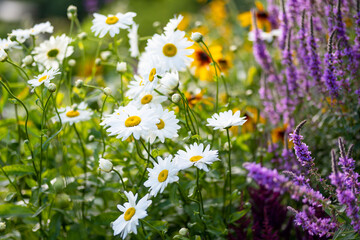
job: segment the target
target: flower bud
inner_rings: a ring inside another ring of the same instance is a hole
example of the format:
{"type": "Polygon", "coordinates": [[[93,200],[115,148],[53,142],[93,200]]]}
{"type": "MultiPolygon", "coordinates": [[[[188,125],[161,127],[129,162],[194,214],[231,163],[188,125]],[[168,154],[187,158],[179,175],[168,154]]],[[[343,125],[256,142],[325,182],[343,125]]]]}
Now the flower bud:
{"type": "Polygon", "coordinates": [[[193,32],[191,36],[191,39],[196,42],[202,42],[203,38],[203,35],[201,33],[197,32],[193,32]]]}
{"type": "Polygon", "coordinates": [[[84,83],[82,79],[78,79],[77,81],[76,79],[75,85],[77,88],[81,88],[82,87],[84,83]]]}
{"type": "Polygon", "coordinates": [[[178,103],[180,101],[181,97],[178,93],[176,93],[172,95],[172,100],[174,103],[178,103]]]}
{"type": "Polygon", "coordinates": [[[68,64],[70,67],[74,67],[76,65],[76,61],[74,59],[70,59],[68,62],[68,64]]]}
{"type": "Polygon", "coordinates": [[[112,91],[109,87],[105,87],[103,90],[104,94],[108,96],[111,95],[112,91]]]}
{"type": "Polygon", "coordinates": [[[95,64],[96,66],[100,66],[101,64],[101,59],[100,58],[96,58],[95,60],[95,64]]]}
{"type": "Polygon", "coordinates": [[[127,68],[127,66],[126,62],[118,62],[116,68],[117,72],[121,73],[126,72],[127,68]]]}
{"type": "Polygon", "coordinates": [[[102,171],[106,172],[110,172],[112,169],[113,168],[113,164],[108,160],[101,158],[100,157],[99,164],[99,169],[102,171]]]}
{"type": "Polygon", "coordinates": [[[6,228],[6,223],[4,222],[0,222],[0,231],[4,231],[6,228]]]}
{"type": "Polygon", "coordinates": [[[89,142],[93,142],[95,138],[94,135],[90,135],[88,139],[89,142]]]}
{"type": "Polygon", "coordinates": [[[5,49],[0,48],[0,62],[4,62],[8,57],[7,53],[3,50],[5,49]]]}
{"type": "Polygon", "coordinates": [[[195,25],[196,28],[201,27],[203,25],[201,21],[195,21],[194,25],[195,25]]]}
{"type": "Polygon", "coordinates": [[[164,94],[169,94],[173,92],[178,88],[179,84],[179,76],[177,72],[169,72],[171,73],[166,73],[159,81],[159,91],[164,94]]]}
{"type": "Polygon", "coordinates": [[[69,20],[73,19],[76,15],[77,17],[77,7],[73,5],[70,5],[67,9],[67,16],[69,20]]]}
{"type": "Polygon", "coordinates": [[[182,228],[179,230],[179,234],[183,236],[184,236],[188,235],[189,231],[187,228],[182,228]]]}
{"type": "Polygon", "coordinates": [[[100,54],[101,59],[105,61],[106,61],[110,58],[111,54],[111,52],[109,51],[102,51],[100,54]]]}
{"type": "Polygon", "coordinates": [[[58,193],[62,191],[64,189],[65,183],[62,177],[58,177],[57,179],[56,177],[56,180],[53,185],[54,190],[58,193]]]}
{"type": "Polygon", "coordinates": [[[155,28],[159,27],[161,23],[159,21],[155,21],[154,23],[153,21],[153,27],[155,28]]]}
{"type": "Polygon", "coordinates": [[[78,38],[81,40],[85,40],[87,37],[87,33],[86,32],[82,32],[78,34],[78,38]]]}
{"type": "Polygon", "coordinates": [[[49,83],[47,86],[48,90],[51,92],[55,92],[57,88],[56,84],[52,83],[49,83]]]}
{"type": "Polygon", "coordinates": [[[33,62],[33,57],[30,55],[28,55],[22,60],[23,64],[27,65],[31,65],[33,62]]]}

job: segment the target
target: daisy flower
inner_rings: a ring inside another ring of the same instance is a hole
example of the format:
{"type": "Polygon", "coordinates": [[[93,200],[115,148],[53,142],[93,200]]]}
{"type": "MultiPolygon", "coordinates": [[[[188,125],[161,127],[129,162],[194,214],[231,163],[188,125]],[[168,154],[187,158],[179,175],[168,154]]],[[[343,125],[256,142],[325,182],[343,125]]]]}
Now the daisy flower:
{"type": "Polygon", "coordinates": [[[10,37],[14,36],[18,42],[23,43],[30,37],[30,33],[29,29],[14,29],[16,30],[11,30],[13,31],[9,34],[9,38],[10,37]]]}
{"type": "Polygon", "coordinates": [[[175,72],[169,72],[165,73],[161,79],[160,78],[159,83],[157,89],[157,90],[163,94],[168,95],[171,93],[173,93],[179,85],[179,75],[177,71],[173,71],[175,72]]]}
{"type": "Polygon", "coordinates": [[[231,110],[223,112],[222,112],[218,114],[216,113],[210,118],[207,119],[208,124],[206,125],[213,127],[215,131],[216,130],[219,129],[223,130],[233,126],[237,126],[242,125],[247,121],[245,117],[240,117],[240,111],[236,111],[234,115],[231,110]]]}
{"type": "Polygon", "coordinates": [[[82,101],[76,108],[68,106],[66,108],[62,108],[57,111],[59,111],[61,120],[63,124],[68,122],[71,125],[82,121],[86,121],[91,119],[92,111],[85,109],[87,108],[87,104],[83,102],[82,101]]]}
{"type": "Polygon", "coordinates": [[[42,42],[39,46],[34,49],[32,53],[35,54],[34,58],[36,62],[38,62],[45,66],[46,69],[51,68],[59,68],[59,63],[63,62],[63,59],[70,56],[74,52],[74,48],[72,46],[68,46],[71,42],[71,38],[67,37],[64,33],[63,35],[57,37],[51,36],[49,40],[42,42]]]}
{"type": "Polygon", "coordinates": [[[53,33],[53,30],[54,28],[49,21],[46,22],[37,24],[33,26],[30,30],[30,34],[35,36],[40,34],[43,33],[53,33]]]}
{"type": "Polygon", "coordinates": [[[158,107],[154,108],[155,115],[157,115],[158,121],[157,125],[157,129],[150,132],[149,135],[150,143],[154,142],[156,138],[159,138],[162,143],[164,143],[166,137],[167,138],[173,138],[178,137],[177,131],[181,128],[178,124],[179,120],[176,117],[173,111],[169,112],[169,110],[165,109],[165,110],[159,105],[158,107]]]}
{"type": "Polygon", "coordinates": [[[0,39],[0,48],[4,49],[5,50],[12,50],[10,49],[14,48],[18,47],[18,43],[10,40],[8,39],[0,39]]]}
{"type": "Polygon", "coordinates": [[[147,53],[155,56],[159,56],[160,60],[164,63],[166,70],[174,70],[181,71],[190,65],[193,59],[188,56],[193,53],[194,49],[187,49],[193,45],[193,42],[189,41],[185,38],[185,32],[177,30],[174,32],[167,32],[163,35],[156,34],[149,40],[145,49],[147,53]]]}
{"type": "Polygon", "coordinates": [[[210,150],[210,144],[205,147],[202,143],[198,145],[199,144],[195,143],[189,147],[187,146],[185,147],[185,151],[181,150],[178,151],[175,157],[176,161],[175,161],[177,166],[181,169],[185,169],[190,167],[194,165],[198,168],[207,172],[209,171],[208,166],[214,162],[219,160],[218,155],[218,151],[216,150],[210,150]]]}
{"type": "Polygon", "coordinates": [[[140,59],[138,66],[138,73],[143,77],[146,90],[150,91],[156,88],[160,76],[164,74],[166,69],[164,64],[158,56],[154,56],[147,53],[143,53],[140,59]]]}
{"type": "Polygon", "coordinates": [[[143,91],[143,92],[139,94],[137,98],[135,98],[132,102],[132,104],[139,108],[141,108],[147,106],[151,108],[153,108],[165,101],[167,100],[167,97],[165,96],[159,95],[157,92],[153,91],[143,91]]]}
{"type": "Polygon", "coordinates": [[[131,57],[135,57],[139,56],[138,38],[138,29],[139,25],[134,23],[133,23],[130,29],[129,30],[128,36],[129,40],[130,49],[130,55],[131,57]]]}
{"type": "Polygon", "coordinates": [[[133,135],[134,138],[138,140],[141,137],[145,138],[148,134],[148,132],[156,129],[156,124],[158,121],[152,110],[147,107],[141,109],[137,109],[134,105],[128,105],[121,110],[124,110],[115,116],[110,120],[105,121],[100,124],[104,125],[108,132],[110,136],[117,135],[117,138],[124,140],[126,140],[129,136],[133,135]]]}
{"type": "Polygon", "coordinates": [[[112,228],[114,232],[114,236],[120,234],[121,239],[125,239],[128,234],[132,232],[137,235],[137,226],[139,223],[139,219],[143,219],[148,215],[146,210],[150,206],[152,201],[148,200],[149,194],[146,195],[142,198],[136,203],[138,195],[136,192],[135,196],[132,192],[128,192],[124,192],[128,200],[124,205],[117,205],[117,207],[123,214],[118,217],[112,224],[112,228]]]}
{"type": "Polygon", "coordinates": [[[144,91],[145,87],[144,79],[140,76],[138,75],[134,75],[134,79],[129,83],[128,88],[129,88],[125,94],[127,98],[133,99],[137,97],[140,93],[144,91]]]}
{"type": "Polygon", "coordinates": [[[47,87],[50,82],[50,80],[54,79],[55,75],[61,74],[60,73],[59,69],[55,69],[51,68],[52,69],[46,70],[42,73],[37,76],[33,79],[29,80],[28,83],[29,84],[34,88],[39,86],[42,84],[43,84],[47,87]]]}
{"type": "Polygon", "coordinates": [[[183,20],[183,16],[181,15],[177,15],[179,16],[174,16],[174,18],[169,20],[169,21],[165,27],[164,26],[164,31],[165,33],[170,32],[174,32],[177,28],[180,23],[183,20]]]}
{"type": "Polygon", "coordinates": [[[133,12],[128,12],[124,14],[120,13],[115,14],[117,15],[109,15],[107,16],[96,13],[94,13],[93,26],[91,27],[91,31],[94,32],[95,36],[100,36],[98,37],[102,38],[109,32],[110,36],[113,37],[120,32],[120,29],[128,29],[130,25],[134,24],[133,20],[133,16],[134,18],[137,14],[133,12]]]}
{"type": "Polygon", "coordinates": [[[173,157],[171,155],[163,159],[161,157],[157,157],[158,163],[154,162],[154,166],[152,169],[148,168],[147,169],[149,172],[149,178],[144,184],[145,187],[150,187],[150,195],[152,196],[156,196],[159,192],[162,193],[167,185],[170,183],[177,182],[179,179],[178,175],[177,177],[178,169],[172,160],[173,157]]]}

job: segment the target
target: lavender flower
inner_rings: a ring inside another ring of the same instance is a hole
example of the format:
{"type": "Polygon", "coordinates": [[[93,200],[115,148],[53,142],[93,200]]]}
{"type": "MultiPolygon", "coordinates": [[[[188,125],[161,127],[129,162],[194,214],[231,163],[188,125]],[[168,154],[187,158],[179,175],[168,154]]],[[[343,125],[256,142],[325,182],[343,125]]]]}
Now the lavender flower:
{"type": "Polygon", "coordinates": [[[317,43],[317,41],[314,35],[314,33],[313,18],[311,16],[310,21],[310,34],[307,39],[307,43],[309,48],[309,64],[310,74],[311,76],[315,81],[318,86],[321,86],[321,78],[322,74],[321,65],[321,61],[319,56],[317,52],[318,48],[316,41],[317,43]]]}
{"type": "Polygon", "coordinates": [[[281,21],[281,25],[280,27],[282,31],[282,34],[279,39],[279,45],[280,49],[284,50],[285,48],[286,42],[286,38],[289,30],[289,26],[287,14],[286,13],[284,0],[281,0],[281,6],[282,10],[280,16],[281,21]]]}
{"type": "Polygon", "coordinates": [[[290,134],[290,140],[293,141],[294,145],[295,154],[300,164],[308,170],[314,165],[313,161],[314,161],[312,157],[311,158],[311,153],[308,149],[307,145],[301,141],[304,137],[299,133],[301,129],[306,122],[306,120],[304,120],[298,125],[292,134],[290,134]]]}
{"type": "Polygon", "coordinates": [[[323,77],[325,83],[330,94],[331,98],[337,98],[338,94],[339,88],[336,82],[336,77],[334,72],[335,72],[333,63],[334,61],[332,50],[333,39],[336,32],[336,30],[334,30],[330,36],[328,44],[328,51],[325,55],[325,69],[323,77]]]}
{"type": "Polygon", "coordinates": [[[290,95],[294,96],[294,97],[297,95],[295,94],[298,87],[297,78],[297,72],[295,67],[293,63],[291,49],[291,44],[290,46],[291,40],[291,31],[289,31],[287,41],[287,45],[283,52],[283,58],[282,62],[286,67],[285,71],[287,82],[288,87],[290,95]]]}

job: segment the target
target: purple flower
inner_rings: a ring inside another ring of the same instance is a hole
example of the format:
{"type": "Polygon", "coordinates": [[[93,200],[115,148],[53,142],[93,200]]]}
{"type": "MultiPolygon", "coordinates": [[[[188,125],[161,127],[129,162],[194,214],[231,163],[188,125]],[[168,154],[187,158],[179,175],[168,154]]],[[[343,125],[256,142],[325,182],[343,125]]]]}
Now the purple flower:
{"type": "Polygon", "coordinates": [[[311,76],[315,81],[318,86],[321,86],[321,78],[322,74],[321,65],[321,61],[319,56],[317,52],[318,51],[317,40],[314,35],[313,20],[311,16],[310,23],[310,34],[307,39],[307,43],[309,48],[309,64],[310,74],[311,76]]]}
{"type": "Polygon", "coordinates": [[[296,92],[297,92],[298,85],[297,80],[297,71],[293,63],[292,56],[291,48],[290,44],[291,40],[291,31],[289,31],[286,48],[283,51],[283,57],[282,62],[286,67],[285,72],[289,94],[295,97],[297,96],[296,92]]]}
{"type": "Polygon", "coordinates": [[[284,0],[281,0],[281,6],[282,10],[280,15],[281,23],[280,27],[282,31],[282,33],[279,39],[279,43],[280,49],[284,50],[285,48],[287,35],[289,30],[289,26],[287,14],[286,13],[284,0]]]}

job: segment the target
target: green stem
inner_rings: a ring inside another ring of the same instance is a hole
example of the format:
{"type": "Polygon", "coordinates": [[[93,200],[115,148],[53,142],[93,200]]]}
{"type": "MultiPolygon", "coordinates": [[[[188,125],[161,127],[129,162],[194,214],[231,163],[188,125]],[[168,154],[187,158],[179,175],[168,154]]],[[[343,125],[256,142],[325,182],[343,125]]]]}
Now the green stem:
{"type": "Polygon", "coordinates": [[[140,219],[140,221],[147,225],[153,230],[158,233],[161,237],[161,239],[165,240],[165,238],[162,232],[161,232],[149,223],[146,221],[142,219],[140,219]]]}
{"type": "MultiPolygon", "coordinates": [[[[103,131],[102,126],[100,126],[100,130],[103,146],[103,150],[102,157],[104,157],[105,152],[106,148],[105,137],[103,131]]],[[[105,96],[101,110],[100,115],[100,121],[102,120],[103,114],[104,109],[106,101],[108,97],[106,94],[105,96]]]]}
{"type": "Polygon", "coordinates": [[[5,61],[12,65],[16,68],[20,70],[26,77],[27,80],[31,80],[30,79],[28,75],[23,68],[22,68],[13,62],[8,59],[5,61]]]}
{"type": "Polygon", "coordinates": [[[149,156],[156,162],[158,161],[151,155],[150,150],[149,152],[150,148],[148,150],[142,140],[139,140],[144,148],[148,155],[149,156]]]}
{"type": "Polygon", "coordinates": [[[124,190],[125,191],[126,190],[126,186],[121,175],[118,171],[113,168],[112,170],[118,175],[122,183],[124,190]]]}
{"type": "Polygon", "coordinates": [[[201,190],[201,185],[199,183],[200,174],[200,170],[197,168],[196,180],[197,188],[198,195],[199,199],[198,198],[200,209],[201,207],[201,211],[199,211],[200,213],[200,217],[205,214],[205,212],[203,204],[203,200],[201,190]],[[201,213],[202,210],[202,215],[201,213]]]}
{"type": "MultiPolygon", "coordinates": [[[[148,157],[146,161],[146,165],[141,178],[139,183],[136,189],[137,190],[139,189],[145,177],[145,175],[147,171],[148,165],[149,167],[150,159],[150,154],[148,154],[148,157]]],[[[150,142],[149,144],[149,152],[150,150],[150,142]]]]}
{"type": "Polygon", "coordinates": [[[229,185],[229,194],[230,198],[229,206],[229,210],[231,213],[232,199],[231,195],[232,193],[232,176],[231,159],[231,143],[229,131],[229,128],[226,129],[227,134],[227,138],[229,147],[228,154],[228,169],[229,185]]]}

